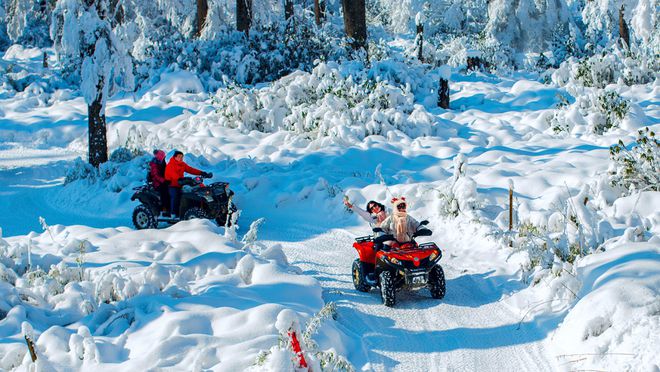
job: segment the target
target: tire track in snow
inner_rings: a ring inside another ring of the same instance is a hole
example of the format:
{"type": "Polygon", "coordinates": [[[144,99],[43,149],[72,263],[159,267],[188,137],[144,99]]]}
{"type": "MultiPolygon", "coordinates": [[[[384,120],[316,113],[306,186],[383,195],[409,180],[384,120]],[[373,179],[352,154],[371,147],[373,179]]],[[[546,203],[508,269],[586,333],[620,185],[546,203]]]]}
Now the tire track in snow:
{"type": "Polygon", "coordinates": [[[293,224],[269,238],[287,241],[265,240],[266,245],[281,243],[292,265],[298,266],[308,275],[314,275],[324,288],[324,301],[335,301],[338,311],[338,320],[345,332],[362,345],[362,350],[353,352],[348,357],[358,370],[393,371],[487,371],[495,370],[548,371],[557,369],[553,354],[545,348],[544,340],[546,335],[530,323],[524,323],[521,329],[517,330],[520,317],[499,300],[505,287],[491,284],[488,269],[462,269],[470,266],[489,249],[496,249],[493,244],[478,237],[462,234],[449,226],[437,228],[434,237],[442,236],[445,249],[442,263],[447,279],[447,296],[442,300],[432,299],[427,289],[411,292],[397,292],[397,303],[393,309],[382,305],[378,287],[365,294],[353,288],[350,267],[357,254],[352,245],[355,236],[365,233],[361,229],[351,230],[335,229],[313,236],[309,231],[317,231],[319,227],[293,224]],[[468,253],[461,258],[447,252],[468,253]]]}

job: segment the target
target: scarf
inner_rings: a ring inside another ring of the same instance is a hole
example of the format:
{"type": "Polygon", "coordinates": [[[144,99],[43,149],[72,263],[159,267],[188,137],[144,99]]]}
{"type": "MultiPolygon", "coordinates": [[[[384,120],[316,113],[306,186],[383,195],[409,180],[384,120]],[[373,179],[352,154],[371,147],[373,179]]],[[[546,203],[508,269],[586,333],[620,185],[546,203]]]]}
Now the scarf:
{"type": "Polygon", "coordinates": [[[395,211],[392,213],[392,217],[394,224],[394,235],[396,240],[400,242],[408,242],[407,225],[407,211],[395,211]]]}

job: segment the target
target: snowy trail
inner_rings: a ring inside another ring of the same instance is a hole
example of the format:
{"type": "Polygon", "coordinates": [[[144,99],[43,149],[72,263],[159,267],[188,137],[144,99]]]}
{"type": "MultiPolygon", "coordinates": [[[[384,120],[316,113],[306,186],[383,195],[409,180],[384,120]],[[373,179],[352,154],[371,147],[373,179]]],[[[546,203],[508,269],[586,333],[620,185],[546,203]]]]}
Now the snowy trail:
{"type": "Polygon", "coordinates": [[[361,339],[363,349],[348,356],[358,370],[393,371],[480,371],[493,370],[548,371],[557,369],[553,354],[544,347],[545,334],[528,320],[518,329],[521,316],[499,301],[503,293],[518,289],[514,278],[492,275],[493,270],[475,260],[489,250],[496,250],[492,243],[473,235],[469,236],[452,231],[452,226],[437,226],[433,237],[436,242],[443,236],[445,251],[442,261],[447,277],[447,296],[441,301],[432,299],[427,290],[397,293],[397,304],[393,309],[382,306],[378,289],[372,289],[368,294],[354,290],[350,273],[351,262],[358,256],[352,247],[354,237],[364,233],[364,228],[352,230],[334,229],[308,239],[311,226],[298,226],[285,231],[279,230],[276,236],[267,236],[266,245],[281,243],[292,264],[301,267],[306,274],[315,276],[323,285],[325,302],[334,301],[338,306],[338,319],[346,332],[356,339],[361,339]],[[472,271],[471,266],[479,268],[472,271]]]}

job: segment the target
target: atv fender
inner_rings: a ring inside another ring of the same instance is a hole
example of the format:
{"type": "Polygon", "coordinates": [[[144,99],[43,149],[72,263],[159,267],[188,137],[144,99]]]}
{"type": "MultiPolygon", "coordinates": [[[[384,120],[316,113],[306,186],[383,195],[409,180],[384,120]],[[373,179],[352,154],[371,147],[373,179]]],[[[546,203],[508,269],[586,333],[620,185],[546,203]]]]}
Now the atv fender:
{"type": "Polygon", "coordinates": [[[360,261],[365,262],[371,264],[375,264],[376,260],[376,251],[374,248],[374,241],[365,241],[363,242],[357,242],[353,243],[354,248],[358,251],[360,261]]]}

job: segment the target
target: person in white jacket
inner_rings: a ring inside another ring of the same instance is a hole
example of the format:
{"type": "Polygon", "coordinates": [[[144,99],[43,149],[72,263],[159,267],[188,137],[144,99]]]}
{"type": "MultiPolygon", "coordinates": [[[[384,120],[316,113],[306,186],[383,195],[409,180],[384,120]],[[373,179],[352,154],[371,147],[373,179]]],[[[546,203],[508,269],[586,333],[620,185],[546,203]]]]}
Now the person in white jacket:
{"type": "Polygon", "coordinates": [[[426,229],[426,227],[422,225],[414,218],[407,214],[407,203],[405,197],[394,197],[391,201],[393,208],[391,215],[381,222],[380,227],[383,231],[384,234],[391,234],[400,243],[404,243],[412,241],[415,233],[422,229],[426,229]]]}
{"type": "Polygon", "coordinates": [[[358,208],[351,204],[347,198],[344,198],[344,204],[356,213],[373,227],[380,227],[382,222],[388,217],[387,211],[384,205],[373,200],[370,200],[366,205],[365,210],[358,208]]]}

